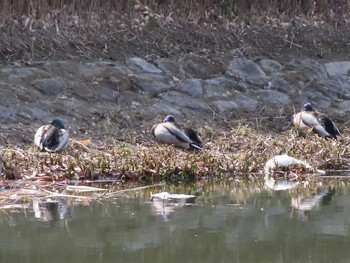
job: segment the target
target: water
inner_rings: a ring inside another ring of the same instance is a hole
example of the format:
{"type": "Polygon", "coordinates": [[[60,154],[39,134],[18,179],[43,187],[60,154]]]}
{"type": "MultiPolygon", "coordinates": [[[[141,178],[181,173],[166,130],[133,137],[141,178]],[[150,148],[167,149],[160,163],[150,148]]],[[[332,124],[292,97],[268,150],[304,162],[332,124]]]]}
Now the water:
{"type": "Polygon", "coordinates": [[[120,197],[112,202],[73,203],[69,200],[59,204],[60,210],[52,213],[43,209],[41,213],[35,213],[31,205],[28,209],[3,210],[0,215],[0,262],[158,262],[174,263],[183,262],[350,262],[350,185],[337,181],[280,191],[273,191],[263,188],[260,183],[248,185],[233,182],[214,185],[203,185],[192,188],[174,188],[152,189],[153,192],[164,191],[188,193],[200,188],[201,193],[193,205],[181,203],[174,205],[162,202],[150,202],[150,192],[139,192],[120,197]]]}

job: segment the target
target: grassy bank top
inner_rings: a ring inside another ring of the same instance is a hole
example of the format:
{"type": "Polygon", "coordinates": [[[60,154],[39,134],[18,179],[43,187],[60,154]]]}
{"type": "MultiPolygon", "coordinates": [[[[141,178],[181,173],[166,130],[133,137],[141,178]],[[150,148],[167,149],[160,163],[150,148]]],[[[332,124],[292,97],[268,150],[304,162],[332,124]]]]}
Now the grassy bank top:
{"type": "Polygon", "coordinates": [[[203,15],[207,18],[217,19],[220,15],[227,18],[242,17],[251,17],[252,14],[264,15],[265,14],[271,14],[292,16],[299,15],[306,15],[310,16],[317,15],[325,15],[331,17],[346,15],[349,11],[350,4],[348,1],[336,0],[266,0],[262,1],[254,0],[187,0],[183,1],[165,0],[153,0],[139,1],[135,0],[131,1],[127,0],[74,0],[59,0],[55,1],[37,0],[33,1],[27,0],[20,0],[16,1],[8,0],[1,0],[0,4],[2,15],[9,16],[13,18],[19,18],[24,15],[35,15],[36,17],[45,16],[49,13],[62,12],[69,14],[81,14],[85,12],[105,12],[109,13],[116,12],[127,14],[134,13],[135,10],[152,10],[157,13],[167,15],[171,13],[177,17],[188,18],[190,14],[199,14],[203,15]]]}
{"type": "Polygon", "coordinates": [[[350,35],[346,34],[349,20],[349,3],[345,1],[313,1],[309,0],[279,1],[271,0],[259,1],[235,0],[169,1],[165,0],[143,1],[81,0],[71,1],[65,0],[51,1],[39,0],[35,1],[23,0],[14,1],[2,0],[0,4],[0,32],[2,36],[0,40],[0,58],[3,63],[23,63],[30,60],[65,59],[103,59],[118,60],[133,56],[137,56],[149,59],[156,57],[175,57],[189,52],[203,56],[208,56],[230,52],[237,56],[251,57],[262,56],[272,58],[290,56],[303,56],[330,59],[346,59],[349,55],[350,35]]]}

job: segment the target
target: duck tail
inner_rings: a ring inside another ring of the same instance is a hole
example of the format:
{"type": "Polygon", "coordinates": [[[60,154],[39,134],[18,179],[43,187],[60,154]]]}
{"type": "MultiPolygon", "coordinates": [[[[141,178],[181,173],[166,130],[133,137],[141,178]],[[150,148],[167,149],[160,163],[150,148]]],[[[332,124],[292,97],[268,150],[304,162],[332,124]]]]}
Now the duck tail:
{"type": "Polygon", "coordinates": [[[197,146],[202,147],[202,142],[198,136],[197,132],[191,128],[185,128],[184,131],[185,133],[191,141],[197,145],[197,146]]]}
{"type": "Polygon", "coordinates": [[[325,129],[330,135],[336,139],[336,136],[341,136],[340,132],[336,125],[335,124],[330,118],[325,115],[321,115],[320,120],[321,123],[325,129]]]}
{"type": "Polygon", "coordinates": [[[202,148],[196,144],[194,143],[190,143],[189,145],[191,149],[198,150],[202,150],[202,148]]]}

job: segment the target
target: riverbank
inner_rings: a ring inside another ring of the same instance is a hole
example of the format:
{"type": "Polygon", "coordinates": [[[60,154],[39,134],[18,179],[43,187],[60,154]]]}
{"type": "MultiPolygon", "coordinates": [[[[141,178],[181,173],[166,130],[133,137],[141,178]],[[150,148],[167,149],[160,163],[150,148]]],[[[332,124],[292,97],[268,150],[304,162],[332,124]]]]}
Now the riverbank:
{"type": "MultiPolygon", "coordinates": [[[[215,132],[211,129],[200,129],[204,142],[203,151],[188,151],[170,146],[158,144],[141,135],[135,133],[131,134],[131,142],[124,142],[113,139],[102,141],[97,144],[94,140],[82,141],[70,140],[69,148],[61,153],[53,154],[39,152],[32,146],[3,148],[1,152],[4,178],[3,185],[7,185],[12,179],[20,179],[25,182],[42,181],[61,181],[69,184],[94,180],[114,180],[118,183],[129,182],[135,182],[145,184],[155,184],[160,182],[175,183],[188,183],[202,180],[207,181],[238,177],[249,178],[263,177],[263,170],[266,161],[275,155],[286,153],[299,159],[306,161],[314,167],[324,170],[339,170],[348,168],[350,152],[347,136],[337,141],[327,141],[312,134],[305,139],[292,130],[279,134],[268,135],[257,131],[244,125],[239,125],[235,128],[227,131],[215,132]]],[[[303,181],[308,175],[294,171],[299,177],[303,181]]]]}
{"type": "Polygon", "coordinates": [[[86,19],[62,12],[48,16],[23,16],[21,21],[3,19],[1,46],[2,66],[0,70],[2,95],[0,108],[1,120],[0,134],[2,145],[3,174],[5,179],[48,180],[89,180],[111,178],[121,182],[129,180],[148,184],[164,181],[173,183],[240,175],[255,176],[261,174],[266,160],[277,154],[287,153],[322,169],[344,169],[349,164],[347,115],[350,110],[350,90],[348,72],[350,68],[349,36],[341,29],[346,27],[346,19],[336,17],[332,19],[319,15],[269,17],[257,16],[247,22],[246,17],[239,19],[184,20],[170,15],[163,16],[144,5],[135,6],[129,16],[120,20],[121,14],[112,12],[111,16],[86,19]],[[305,138],[298,136],[290,127],[291,115],[307,101],[313,103],[319,110],[327,113],[338,125],[344,137],[337,141],[327,141],[311,134],[305,138]],[[152,125],[161,121],[166,114],[173,114],[183,126],[190,126],[198,131],[204,143],[203,152],[190,152],[156,143],[149,132],[152,125]],[[61,118],[71,134],[70,148],[60,154],[39,153],[33,146],[33,137],[36,129],[54,118],[61,118]],[[148,22],[133,19],[148,16],[148,22]]]}

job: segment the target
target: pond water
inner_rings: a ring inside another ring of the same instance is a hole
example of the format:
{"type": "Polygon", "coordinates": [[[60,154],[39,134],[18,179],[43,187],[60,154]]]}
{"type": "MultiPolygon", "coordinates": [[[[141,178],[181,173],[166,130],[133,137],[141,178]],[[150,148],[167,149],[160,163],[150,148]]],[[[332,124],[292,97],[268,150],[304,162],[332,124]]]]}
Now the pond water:
{"type": "Polygon", "coordinates": [[[1,210],[0,219],[0,262],[153,262],[272,262],[350,262],[350,185],[340,181],[316,182],[312,187],[300,186],[280,191],[269,190],[260,183],[225,182],[213,185],[206,184],[184,187],[169,187],[159,188],[127,194],[112,201],[80,203],[62,199],[59,211],[34,211],[32,206],[26,209],[1,210]],[[165,191],[189,194],[197,191],[198,196],[193,204],[150,201],[151,190],[153,193],[165,191]]]}

